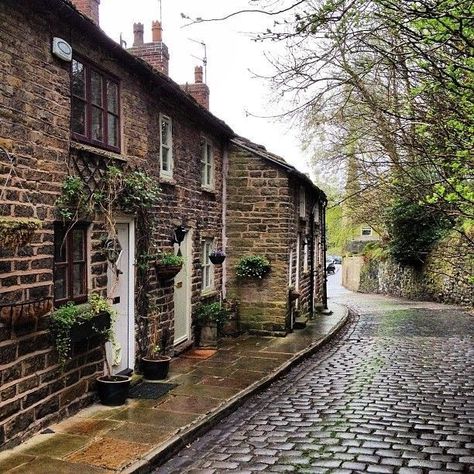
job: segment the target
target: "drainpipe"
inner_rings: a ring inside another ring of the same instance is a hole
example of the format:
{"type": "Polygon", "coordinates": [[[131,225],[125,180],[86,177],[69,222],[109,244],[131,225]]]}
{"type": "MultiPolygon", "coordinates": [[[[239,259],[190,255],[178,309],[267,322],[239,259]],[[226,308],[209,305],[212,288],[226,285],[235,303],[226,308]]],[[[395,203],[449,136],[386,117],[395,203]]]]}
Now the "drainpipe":
{"type": "Polygon", "coordinates": [[[322,210],[321,223],[321,227],[323,251],[323,265],[324,271],[323,276],[324,274],[323,283],[323,305],[324,311],[328,311],[328,307],[327,300],[328,302],[327,291],[327,281],[326,258],[326,254],[327,250],[326,243],[326,228],[325,224],[326,220],[326,213],[327,201],[323,201],[322,210]]]}
{"type": "Polygon", "coordinates": [[[310,267],[310,296],[311,294],[310,303],[310,319],[314,319],[315,313],[315,301],[314,303],[315,295],[315,221],[314,223],[315,215],[315,209],[319,202],[319,195],[317,202],[313,205],[312,210],[310,216],[311,221],[310,228],[310,250],[311,254],[310,267]]]}
{"type": "MultiPolygon", "coordinates": [[[[224,144],[223,155],[222,183],[222,249],[226,254],[227,242],[226,218],[227,204],[227,180],[229,164],[228,162],[229,158],[228,148],[227,144],[224,144]]],[[[222,298],[225,299],[226,297],[227,275],[227,265],[228,259],[227,257],[222,266],[222,298]]]]}

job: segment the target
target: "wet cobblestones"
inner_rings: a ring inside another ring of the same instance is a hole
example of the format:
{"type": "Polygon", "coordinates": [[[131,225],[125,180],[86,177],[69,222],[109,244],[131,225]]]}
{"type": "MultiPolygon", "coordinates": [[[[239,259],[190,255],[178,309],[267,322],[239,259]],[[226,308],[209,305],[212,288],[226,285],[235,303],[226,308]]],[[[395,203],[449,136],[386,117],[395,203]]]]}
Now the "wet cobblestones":
{"type": "Polygon", "coordinates": [[[458,310],[420,304],[415,307],[399,306],[393,298],[387,305],[381,297],[373,301],[368,297],[358,302],[359,316],[348,325],[338,340],[298,366],[282,379],[248,402],[208,433],[155,472],[160,473],[286,472],[309,473],[348,473],[355,472],[400,473],[474,472],[474,317],[458,310]]]}

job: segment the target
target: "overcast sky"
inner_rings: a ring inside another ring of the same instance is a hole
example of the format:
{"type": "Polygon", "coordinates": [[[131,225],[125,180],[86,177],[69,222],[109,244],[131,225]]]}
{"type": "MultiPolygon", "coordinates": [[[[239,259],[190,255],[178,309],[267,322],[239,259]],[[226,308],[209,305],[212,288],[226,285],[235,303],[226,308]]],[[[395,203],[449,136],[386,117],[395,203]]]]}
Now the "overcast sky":
{"type": "MultiPolygon", "coordinates": [[[[304,172],[309,170],[299,144],[297,127],[288,122],[281,122],[252,116],[274,116],[282,111],[279,102],[271,99],[269,84],[264,80],[252,77],[254,72],[263,75],[271,74],[271,67],[263,55],[273,45],[257,43],[251,40],[251,33],[263,31],[273,23],[270,17],[258,14],[241,15],[224,22],[202,23],[183,28],[189,22],[181,17],[182,12],[192,17],[213,18],[244,8],[250,8],[247,0],[162,0],[163,39],[170,51],[170,77],[178,83],[194,82],[194,66],[202,63],[204,48],[192,40],[205,42],[207,49],[207,82],[210,88],[210,111],[230,125],[235,132],[265,146],[269,150],[280,155],[304,172]]],[[[101,0],[100,15],[100,26],[117,42],[121,32],[129,47],[133,44],[133,22],[143,22],[145,27],[145,42],[151,41],[151,22],[160,18],[159,0],[101,0]]]]}

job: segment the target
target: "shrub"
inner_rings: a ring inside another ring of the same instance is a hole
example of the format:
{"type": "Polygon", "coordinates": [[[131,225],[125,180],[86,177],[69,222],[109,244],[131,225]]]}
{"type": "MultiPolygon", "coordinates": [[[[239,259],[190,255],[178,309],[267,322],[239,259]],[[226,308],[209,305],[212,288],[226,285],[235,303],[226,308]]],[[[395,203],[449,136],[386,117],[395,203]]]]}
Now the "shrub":
{"type": "Polygon", "coordinates": [[[160,254],[159,254],[157,259],[157,263],[163,265],[173,265],[171,266],[183,265],[185,259],[181,256],[176,255],[172,253],[162,253],[160,254]]]}
{"type": "Polygon", "coordinates": [[[229,313],[227,309],[221,306],[220,302],[213,302],[215,303],[200,304],[196,311],[196,321],[199,326],[203,326],[210,323],[216,323],[219,328],[223,326],[229,317],[229,313]]]}
{"type": "Polygon", "coordinates": [[[269,260],[263,256],[256,255],[252,256],[246,256],[241,258],[238,263],[236,267],[236,275],[241,278],[263,278],[270,270],[271,266],[269,260]]]}

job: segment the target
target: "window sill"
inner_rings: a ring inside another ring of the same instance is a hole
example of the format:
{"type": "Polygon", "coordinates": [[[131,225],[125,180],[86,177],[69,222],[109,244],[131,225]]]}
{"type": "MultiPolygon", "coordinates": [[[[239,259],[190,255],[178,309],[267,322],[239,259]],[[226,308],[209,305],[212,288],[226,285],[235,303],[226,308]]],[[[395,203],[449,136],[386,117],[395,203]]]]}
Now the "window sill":
{"type": "Polygon", "coordinates": [[[201,191],[207,193],[214,195],[217,195],[217,192],[215,188],[214,187],[202,186],[201,187],[201,191]]]}
{"type": "Polygon", "coordinates": [[[159,179],[159,183],[162,184],[171,185],[169,186],[174,186],[178,183],[176,181],[173,177],[169,176],[166,176],[160,175],[159,179]]]}
{"type": "Polygon", "coordinates": [[[220,293],[217,290],[213,289],[207,289],[203,291],[202,291],[200,296],[202,300],[203,299],[205,299],[216,296],[220,293]]]}
{"type": "Polygon", "coordinates": [[[79,151],[90,153],[110,160],[114,160],[122,162],[127,162],[126,157],[118,153],[99,148],[99,147],[84,144],[73,141],[71,141],[70,148],[79,151]]]}

